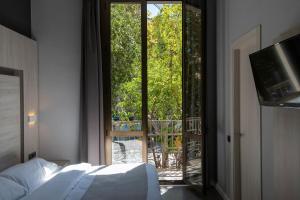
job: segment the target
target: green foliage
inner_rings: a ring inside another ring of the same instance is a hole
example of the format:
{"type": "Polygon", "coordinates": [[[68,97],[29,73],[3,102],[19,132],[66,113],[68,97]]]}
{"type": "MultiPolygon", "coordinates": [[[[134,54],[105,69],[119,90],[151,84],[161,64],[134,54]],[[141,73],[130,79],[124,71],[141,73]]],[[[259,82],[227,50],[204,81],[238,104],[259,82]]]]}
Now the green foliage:
{"type": "Polygon", "coordinates": [[[148,20],[148,111],[150,119],[157,119],[161,120],[168,119],[181,119],[182,97],[182,6],[179,4],[175,4],[171,5],[163,5],[159,14],[151,19],[148,20]]]}
{"type": "MultiPolygon", "coordinates": [[[[152,18],[148,18],[147,42],[148,48],[148,111],[150,119],[181,119],[182,95],[182,10],[182,6],[178,4],[169,5],[165,4],[157,15],[152,18]]],[[[112,108],[113,116],[117,116],[122,120],[128,120],[131,116],[140,121],[141,117],[141,102],[142,98],[141,93],[141,19],[140,6],[136,4],[113,4],[111,12],[112,18],[111,26],[112,28],[112,108]]]]}

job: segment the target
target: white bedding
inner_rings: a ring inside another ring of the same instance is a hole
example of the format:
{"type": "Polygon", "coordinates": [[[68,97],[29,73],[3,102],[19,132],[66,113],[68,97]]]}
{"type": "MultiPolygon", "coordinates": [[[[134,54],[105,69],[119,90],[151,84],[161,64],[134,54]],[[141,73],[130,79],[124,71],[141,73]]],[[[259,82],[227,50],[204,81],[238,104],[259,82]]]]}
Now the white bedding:
{"type": "MultiPolygon", "coordinates": [[[[88,164],[80,164],[76,165],[72,165],[64,168],[60,171],[52,178],[39,188],[29,195],[21,200],[41,200],[39,199],[48,200],[64,200],[62,199],[71,200],[80,200],[84,195],[93,181],[96,175],[101,175],[108,176],[113,174],[124,173],[129,170],[135,167],[138,164],[128,164],[105,166],[92,166],[88,164]]],[[[161,200],[160,189],[157,174],[154,166],[150,165],[146,165],[147,181],[148,188],[147,195],[147,200],[161,200]]]]}
{"type": "Polygon", "coordinates": [[[38,188],[48,180],[55,171],[59,170],[59,168],[56,164],[52,163],[40,158],[36,158],[29,161],[28,162],[16,165],[5,170],[0,173],[0,177],[3,177],[12,181],[22,186],[26,189],[29,194],[38,188]]]}
{"type": "Polygon", "coordinates": [[[3,177],[0,177],[0,200],[16,200],[21,198],[27,194],[27,190],[23,187],[20,185],[16,183],[11,180],[7,179],[3,177]]]}

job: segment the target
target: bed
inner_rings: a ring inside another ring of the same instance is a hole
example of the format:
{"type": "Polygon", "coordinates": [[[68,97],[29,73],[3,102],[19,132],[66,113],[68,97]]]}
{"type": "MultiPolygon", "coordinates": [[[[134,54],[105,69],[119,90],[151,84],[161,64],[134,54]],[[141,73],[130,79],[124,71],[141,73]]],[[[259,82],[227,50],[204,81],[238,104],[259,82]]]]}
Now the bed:
{"type": "Polygon", "coordinates": [[[63,168],[53,163],[40,158],[36,158],[24,163],[24,128],[23,75],[22,71],[4,68],[0,68],[0,168],[0,200],[92,200],[96,199],[111,200],[125,199],[144,200],[157,200],[161,199],[157,174],[154,166],[142,163],[138,164],[125,164],[106,166],[95,166],[85,163],[67,166],[63,168]]]}
{"type": "Polygon", "coordinates": [[[120,199],[151,200],[160,200],[161,198],[157,174],[154,166],[147,164],[124,164],[105,166],[95,166],[85,163],[67,166],[62,168],[41,158],[37,158],[25,163],[16,165],[0,172],[0,199],[15,200],[15,199],[28,200],[78,200],[111,199],[116,200],[120,199]]]}

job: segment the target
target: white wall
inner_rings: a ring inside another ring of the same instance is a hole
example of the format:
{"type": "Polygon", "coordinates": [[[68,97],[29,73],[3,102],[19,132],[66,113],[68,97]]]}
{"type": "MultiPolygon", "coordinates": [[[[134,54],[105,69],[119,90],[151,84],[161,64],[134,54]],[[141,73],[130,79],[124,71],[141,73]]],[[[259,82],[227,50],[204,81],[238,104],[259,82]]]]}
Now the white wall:
{"type": "MultiPolygon", "coordinates": [[[[226,140],[226,135],[231,134],[227,131],[229,130],[228,104],[228,69],[230,44],[243,34],[260,24],[262,25],[262,46],[263,48],[270,45],[282,34],[290,30],[300,26],[300,0],[217,0],[218,14],[217,30],[218,48],[218,100],[218,186],[230,197],[230,163],[229,144],[226,140]]],[[[284,112],[270,112],[270,109],[275,109],[273,108],[263,109],[262,117],[263,116],[262,122],[264,127],[265,127],[262,134],[267,134],[270,130],[265,124],[271,113],[279,115],[284,112]]],[[[264,146],[270,145],[269,143],[262,141],[264,146]]],[[[286,124],[286,126],[295,126],[295,124],[286,124]]],[[[268,177],[264,177],[264,181],[268,181],[268,177]]],[[[295,123],[294,119],[289,123],[295,123]]],[[[287,118],[292,116],[286,115],[287,118]]],[[[300,114],[300,110],[296,111],[300,114]]],[[[264,155],[268,157],[272,155],[264,155]]],[[[285,122],[288,123],[289,119],[285,122]]]]}
{"type": "Polygon", "coordinates": [[[32,18],[32,35],[38,42],[39,64],[39,117],[40,151],[39,155],[47,159],[67,159],[74,163],[78,161],[78,146],[79,124],[80,92],[81,45],[81,0],[31,0],[32,18]]]}

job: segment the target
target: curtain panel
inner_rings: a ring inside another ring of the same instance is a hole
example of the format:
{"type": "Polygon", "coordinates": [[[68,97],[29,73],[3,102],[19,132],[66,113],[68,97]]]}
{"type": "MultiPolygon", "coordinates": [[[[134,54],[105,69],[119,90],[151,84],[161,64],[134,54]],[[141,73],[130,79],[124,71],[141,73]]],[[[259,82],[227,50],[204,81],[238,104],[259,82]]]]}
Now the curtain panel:
{"type": "Polygon", "coordinates": [[[81,128],[79,142],[79,156],[81,162],[88,162],[96,165],[101,164],[105,164],[104,132],[103,111],[103,98],[102,75],[102,63],[100,31],[100,0],[83,0],[82,25],[82,66],[81,89],[81,128]]]}

